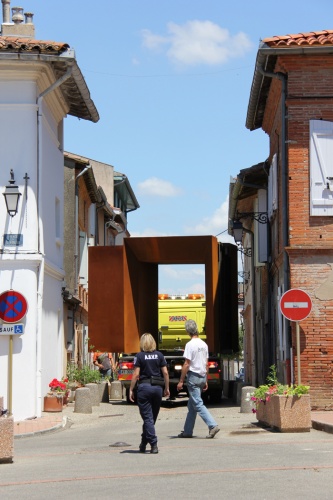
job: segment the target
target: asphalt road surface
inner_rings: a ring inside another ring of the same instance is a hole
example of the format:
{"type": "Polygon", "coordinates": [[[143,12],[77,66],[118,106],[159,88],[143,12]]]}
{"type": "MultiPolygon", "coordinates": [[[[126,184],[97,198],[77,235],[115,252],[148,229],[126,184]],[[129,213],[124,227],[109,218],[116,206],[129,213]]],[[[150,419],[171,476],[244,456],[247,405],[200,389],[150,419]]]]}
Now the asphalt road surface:
{"type": "Polygon", "coordinates": [[[211,499],[215,498],[256,500],[333,499],[333,435],[315,430],[305,433],[279,433],[259,428],[252,413],[240,413],[240,409],[224,400],[220,404],[208,407],[222,429],[214,439],[206,439],[207,429],[201,419],[197,419],[194,439],[178,439],[186,414],[186,401],[179,401],[171,405],[164,404],[156,424],[159,451],[158,455],[138,453],[142,423],[137,407],[123,402],[110,404],[102,403],[93,409],[93,413],[89,415],[73,413],[74,407],[69,405],[63,412],[68,421],[66,427],[57,431],[14,440],[14,463],[0,465],[0,499],[7,499],[91,499],[159,499],[211,499]]]}

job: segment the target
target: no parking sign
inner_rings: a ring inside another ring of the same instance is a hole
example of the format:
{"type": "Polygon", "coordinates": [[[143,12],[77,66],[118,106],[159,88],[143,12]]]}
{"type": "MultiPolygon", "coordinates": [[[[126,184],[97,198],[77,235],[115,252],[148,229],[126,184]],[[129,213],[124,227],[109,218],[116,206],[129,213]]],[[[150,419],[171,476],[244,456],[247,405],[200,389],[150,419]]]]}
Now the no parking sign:
{"type": "Polygon", "coordinates": [[[12,290],[10,290],[0,294],[0,318],[3,322],[8,323],[18,323],[26,314],[28,309],[28,305],[26,300],[24,296],[19,292],[12,290]]]}

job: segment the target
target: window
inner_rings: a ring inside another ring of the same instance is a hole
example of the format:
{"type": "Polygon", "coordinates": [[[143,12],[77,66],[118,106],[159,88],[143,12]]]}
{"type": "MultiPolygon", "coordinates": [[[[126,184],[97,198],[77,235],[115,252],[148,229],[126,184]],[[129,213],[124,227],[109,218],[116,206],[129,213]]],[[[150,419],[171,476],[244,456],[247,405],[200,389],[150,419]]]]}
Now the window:
{"type": "Polygon", "coordinates": [[[333,122],[318,120],[310,120],[310,150],[309,154],[310,158],[310,215],[313,216],[333,215],[333,126],[333,122]]]}

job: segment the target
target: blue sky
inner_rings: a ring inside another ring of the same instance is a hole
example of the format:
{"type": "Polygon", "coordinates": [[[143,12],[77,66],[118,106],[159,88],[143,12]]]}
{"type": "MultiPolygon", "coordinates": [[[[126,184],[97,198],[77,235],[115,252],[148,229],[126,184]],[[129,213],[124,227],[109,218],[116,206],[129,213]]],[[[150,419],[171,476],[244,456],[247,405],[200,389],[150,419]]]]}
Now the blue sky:
{"type": "MultiPolygon", "coordinates": [[[[37,39],[67,42],[75,50],[77,60],[100,115],[100,121],[96,124],[68,117],[65,124],[65,150],[111,164],[119,171],[127,175],[140,205],[138,211],[128,214],[129,228],[132,236],[219,234],[222,241],[227,239],[228,192],[230,177],[268,157],[268,138],[261,130],[250,132],[244,126],[259,40],[270,36],[331,29],[333,8],[331,0],[311,2],[283,0],[276,2],[241,0],[237,2],[218,0],[103,0],[96,2],[85,0],[59,0],[55,3],[47,0],[21,0],[25,12],[33,12],[37,39]]],[[[201,266],[162,266],[160,273],[160,291],[171,293],[204,292],[204,272],[201,266]]]]}

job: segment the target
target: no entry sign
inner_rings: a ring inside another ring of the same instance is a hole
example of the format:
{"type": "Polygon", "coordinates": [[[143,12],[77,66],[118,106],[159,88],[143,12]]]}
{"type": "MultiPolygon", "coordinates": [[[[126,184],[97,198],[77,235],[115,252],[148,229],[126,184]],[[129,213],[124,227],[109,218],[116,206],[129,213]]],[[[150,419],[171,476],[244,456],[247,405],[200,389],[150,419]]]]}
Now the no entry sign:
{"type": "Polygon", "coordinates": [[[293,321],[299,321],[303,320],[310,314],[312,307],[312,302],[310,297],[307,292],[301,289],[290,289],[283,294],[280,300],[280,308],[281,312],[288,320],[293,321]]]}
{"type": "Polygon", "coordinates": [[[6,323],[17,323],[26,315],[28,307],[27,302],[24,296],[20,293],[14,290],[10,290],[0,294],[0,319],[6,323]]]}

